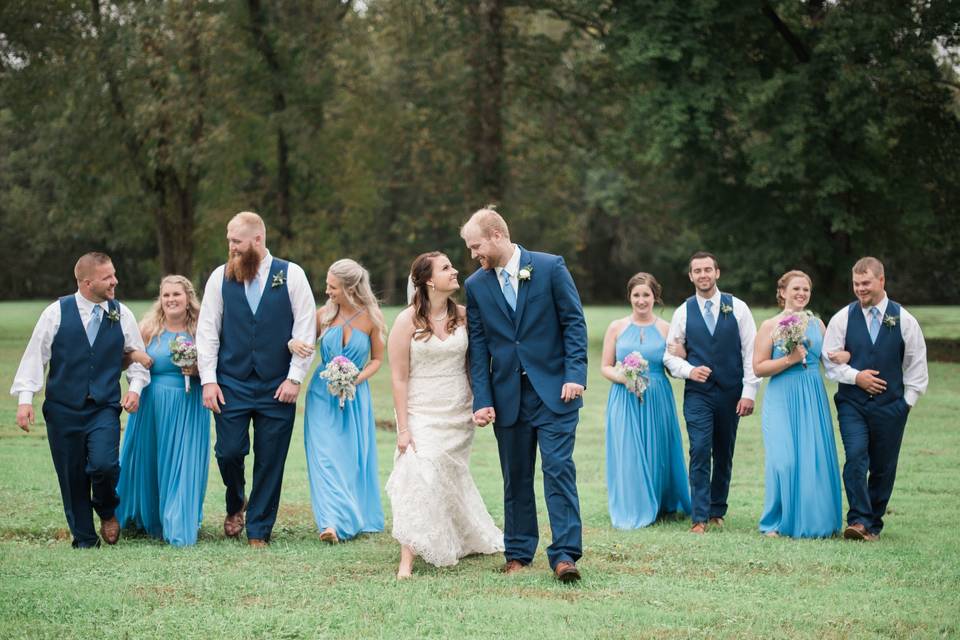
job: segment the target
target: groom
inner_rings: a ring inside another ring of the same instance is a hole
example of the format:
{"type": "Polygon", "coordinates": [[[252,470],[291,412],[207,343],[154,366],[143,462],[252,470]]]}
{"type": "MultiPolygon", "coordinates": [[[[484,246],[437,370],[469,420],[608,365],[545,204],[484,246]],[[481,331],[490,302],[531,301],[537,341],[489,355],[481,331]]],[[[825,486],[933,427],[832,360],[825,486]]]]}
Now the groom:
{"type": "Polygon", "coordinates": [[[481,427],[494,421],[504,483],[505,521],[505,573],[513,574],[532,562],[538,543],[537,510],[533,483],[538,445],[541,454],[545,493],[553,540],[546,553],[557,580],[571,582],[581,579],[575,563],[582,555],[582,530],[573,453],[578,416],[586,383],[587,357],[587,330],[577,289],[561,257],[528,251],[512,242],[505,220],[495,211],[487,207],[474,213],[460,231],[471,256],[483,267],[466,280],[470,365],[474,402],[474,421],[481,427]]]}
{"type": "Polygon", "coordinates": [[[298,393],[313,357],[291,356],[286,344],[292,338],[314,345],[316,337],[314,299],[306,277],[299,265],[273,257],[265,246],[265,224],[257,213],[240,212],[227,224],[228,262],[214,270],[206,285],[197,326],[198,365],[203,389],[203,405],[214,412],[217,438],[214,450],[226,490],[225,536],[238,538],[244,527],[244,509],[248,518],[246,527],[249,546],[262,548],[269,543],[278,510],[283,472],[294,422],[298,393]],[[249,425],[252,419],[254,434],[253,484],[248,503],[245,490],[244,460],[250,449],[249,425]]]}
{"type": "Polygon", "coordinates": [[[909,412],[927,388],[928,380],[925,342],[917,320],[904,308],[886,296],[884,265],[874,257],[863,257],[852,268],[853,289],[857,300],[835,314],[828,326],[824,337],[823,354],[843,350],[850,353],[850,363],[840,365],[823,357],[827,376],[839,384],[835,399],[840,431],[846,456],[843,477],[849,508],[844,539],[875,541],[884,525],[882,519],[893,489],[899,452],[909,412]]]}

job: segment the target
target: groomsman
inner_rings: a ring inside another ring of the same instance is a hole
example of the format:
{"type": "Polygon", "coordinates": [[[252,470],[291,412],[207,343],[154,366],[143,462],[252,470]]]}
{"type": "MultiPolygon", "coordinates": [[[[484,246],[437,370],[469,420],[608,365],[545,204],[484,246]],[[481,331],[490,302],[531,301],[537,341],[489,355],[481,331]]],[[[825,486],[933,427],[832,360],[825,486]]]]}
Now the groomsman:
{"type": "Polygon", "coordinates": [[[686,379],[683,412],[687,427],[690,445],[689,473],[692,503],[692,533],[704,534],[709,524],[722,529],[726,512],[735,441],[739,418],[751,414],[760,380],[753,373],[752,361],[756,327],[750,310],[743,301],[727,293],[721,293],[716,286],[720,273],[717,258],[710,253],[697,252],[690,258],[688,274],[697,291],[674,312],[667,340],[668,345],[683,344],[686,352],[685,359],[666,350],[663,362],[673,376],[686,379]]]}
{"type": "Polygon", "coordinates": [[[43,413],[47,426],[47,437],[59,483],[66,517],[73,539],[73,548],[97,547],[101,544],[94,527],[93,510],[101,519],[100,535],[107,544],[116,544],[121,530],[114,514],[119,501],[115,488],[119,473],[120,407],[131,413],[138,411],[140,392],[150,381],[150,372],[139,364],[131,364],[128,370],[129,389],[121,401],[120,377],[124,351],[145,350],[136,320],[130,310],[115,299],[117,279],[110,256],[95,252],[82,255],[73,269],[79,290],[75,294],[62,297],[43,311],[25,351],[10,392],[18,397],[17,424],[26,432],[35,421],[33,397],[44,386],[44,368],[49,364],[43,413]]]}
{"type": "Polygon", "coordinates": [[[883,264],[874,257],[863,257],[852,268],[853,291],[857,299],[834,315],[825,332],[822,358],[829,378],[839,383],[835,398],[841,435],[846,455],[843,477],[849,508],[844,535],[846,539],[875,541],[883,527],[882,517],[892,493],[900,448],[908,414],[928,385],[925,341],[917,320],[905,309],[886,296],[883,264]],[[831,361],[828,354],[842,350],[850,353],[849,363],[838,364],[831,361]]]}
{"type": "Polygon", "coordinates": [[[262,218],[254,212],[240,212],[227,225],[228,262],[214,270],[206,285],[197,327],[198,366],[202,384],[204,405],[214,412],[217,438],[214,451],[226,489],[225,536],[238,538],[244,527],[244,509],[247,514],[246,528],[249,545],[260,548],[269,543],[278,510],[283,472],[294,422],[298,394],[313,357],[291,356],[286,344],[292,337],[311,345],[316,342],[315,305],[311,289],[301,266],[272,256],[265,245],[266,229],[262,218]],[[249,425],[252,419],[254,434],[253,484],[248,503],[245,489],[244,460],[250,449],[249,425]]]}

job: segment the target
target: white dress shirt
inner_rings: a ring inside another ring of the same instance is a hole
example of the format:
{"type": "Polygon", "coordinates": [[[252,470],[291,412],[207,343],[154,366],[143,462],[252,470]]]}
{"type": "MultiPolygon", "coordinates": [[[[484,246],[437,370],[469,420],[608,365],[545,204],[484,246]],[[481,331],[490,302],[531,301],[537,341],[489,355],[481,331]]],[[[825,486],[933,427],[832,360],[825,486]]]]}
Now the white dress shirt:
{"type": "Polygon", "coordinates": [[[507,264],[503,267],[496,267],[495,270],[501,291],[503,291],[504,285],[502,278],[502,272],[507,271],[511,285],[515,294],[519,294],[519,281],[518,276],[520,265],[521,252],[519,246],[514,244],[514,251],[507,264]]]}
{"type": "MultiPolygon", "coordinates": [[[[211,275],[206,284],[197,327],[198,368],[202,384],[217,383],[217,368],[223,312],[222,288],[225,268],[222,264],[211,275]]],[[[316,308],[312,291],[304,271],[299,265],[289,261],[286,277],[286,284],[294,319],[292,330],[293,338],[312,345],[316,343],[316,308]]],[[[306,376],[313,358],[293,355],[286,378],[302,383],[306,376]]],[[[273,259],[269,251],[260,262],[258,273],[261,291],[270,284],[268,278],[273,259]]]]}
{"type": "MultiPolygon", "coordinates": [[[[753,353],[756,334],[756,326],[748,306],[738,298],[732,297],[733,314],[738,325],[741,347],[743,374],[742,384],[743,386],[742,397],[751,400],[755,399],[761,381],[753,372],[753,353]]],[[[667,346],[677,340],[682,343],[686,343],[687,306],[685,301],[674,312],[667,338],[667,346]]],[[[688,379],[694,367],[685,359],[674,356],[664,350],[663,363],[674,377],[688,379]]],[[[721,293],[718,289],[709,300],[713,302],[712,309],[715,318],[719,321],[721,312],[721,293]]],[[[698,295],[695,297],[701,313],[705,314],[705,305],[708,300],[698,295]]]]}
{"type": "MultiPolygon", "coordinates": [[[[60,303],[58,299],[43,310],[22,358],[11,388],[11,395],[17,395],[19,404],[32,404],[34,395],[44,387],[44,371],[52,356],[52,343],[59,329],[61,321],[60,303]]],[[[124,352],[136,350],[146,351],[135,317],[125,305],[119,302],[121,327],[124,337],[124,352]]],[[[150,371],[141,365],[134,363],[127,368],[127,377],[129,384],[129,390],[139,395],[150,382],[150,371]]],[[[74,294],[82,324],[86,328],[92,318],[93,306],[99,306],[103,309],[101,322],[109,322],[107,315],[109,308],[107,302],[95,303],[84,298],[79,292],[74,294]]]]}
{"type": "MultiPolygon", "coordinates": [[[[900,325],[904,346],[904,353],[902,368],[905,400],[912,408],[928,387],[928,375],[925,340],[918,322],[902,305],[900,311],[900,325]]],[[[835,364],[829,360],[828,353],[844,350],[849,316],[849,307],[844,307],[831,318],[824,337],[821,357],[827,377],[835,382],[854,385],[859,371],[848,364],[835,364]]],[[[887,311],[889,299],[885,296],[876,306],[880,314],[881,322],[887,311]]],[[[870,307],[861,307],[868,328],[870,324],[870,307]]]]}

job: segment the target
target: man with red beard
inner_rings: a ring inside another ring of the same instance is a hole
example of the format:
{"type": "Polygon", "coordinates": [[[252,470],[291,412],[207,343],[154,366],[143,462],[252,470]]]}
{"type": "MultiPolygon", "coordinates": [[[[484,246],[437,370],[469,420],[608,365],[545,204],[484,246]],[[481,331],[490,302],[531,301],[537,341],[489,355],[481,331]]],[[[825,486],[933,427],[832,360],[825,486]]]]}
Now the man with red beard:
{"type": "Polygon", "coordinates": [[[262,218],[254,212],[240,212],[227,224],[228,262],[214,270],[206,285],[197,327],[198,364],[203,390],[203,405],[214,412],[217,438],[214,451],[226,489],[225,536],[238,538],[244,527],[244,510],[249,545],[259,548],[269,543],[278,508],[283,472],[295,417],[297,396],[313,357],[291,356],[286,344],[292,337],[312,345],[316,342],[315,303],[306,275],[299,265],[273,257],[265,246],[266,229],[262,218]],[[254,434],[253,485],[248,499],[245,491],[244,460],[250,449],[249,425],[252,419],[254,434]]]}

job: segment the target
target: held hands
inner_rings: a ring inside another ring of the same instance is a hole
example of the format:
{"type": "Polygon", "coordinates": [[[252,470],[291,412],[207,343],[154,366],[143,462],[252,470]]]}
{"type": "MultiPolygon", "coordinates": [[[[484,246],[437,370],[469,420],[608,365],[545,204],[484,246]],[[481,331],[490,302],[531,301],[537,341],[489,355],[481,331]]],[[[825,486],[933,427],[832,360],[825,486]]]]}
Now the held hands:
{"type": "Polygon", "coordinates": [[[676,338],[667,345],[667,350],[670,355],[686,360],[687,356],[687,353],[683,342],[678,338],[676,338]]]}
{"type": "Polygon", "coordinates": [[[296,339],[292,339],[286,343],[291,354],[304,358],[311,357],[314,353],[315,349],[314,345],[296,339]]]}
{"type": "Polygon", "coordinates": [[[222,391],[217,383],[208,383],[203,385],[202,399],[204,407],[218,414],[221,412],[220,406],[226,404],[222,391]]]}
{"type": "Polygon", "coordinates": [[[842,350],[838,351],[828,352],[827,354],[830,361],[835,364],[846,364],[850,362],[851,356],[850,352],[842,350]]]}
{"type": "Polygon", "coordinates": [[[857,375],[855,380],[858,387],[862,389],[872,396],[882,394],[886,389],[887,383],[882,379],[878,377],[879,370],[866,369],[860,371],[857,375]]]}
{"type": "Polygon", "coordinates": [[[703,383],[707,381],[712,373],[712,369],[704,365],[701,365],[691,370],[689,377],[689,379],[698,382],[703,383]]]}
{"type": "Polygon", "coordinates": [[[738,402],[736,408],[736,414],[741,417],[745,417],[751,415],[754,410],[755,401],[742,397],[738,402]]]}
{"type": "Polygon", "coordinates": [[[35,420],[34,408],[32,404],[19,404],[17,409],[16,420],[17,424],[25,433],[30,431],[29,427],[34,424],[35,420]]]}
{"type": "Polygon", "coordinates": [[[282,403],[295,403],[300,390],[300,384],[295,382],[288,378],[282,382],[275,393],[274,398],[275,399],[282,403]]]}
{"type": "Polygon", "coordinates": [[[485,407],[473,413],[473,420],[475,425],[482,428],[495,421],[495,412],[493,407],[485,407]]]}
{"type": "Polygon", "coordinates": [[[569,402],[581,397],[585,387],[582,385],[576,383],[568,382],[563,385],[561,392],[561,400],[564,402],[569,402]]]}
{"type": "Polygon", "coordinates": [[[139,407],[140,395],[132,391],[128,391],[124,396],[120,406],[129,413],[136,413],[139,407]]]}

